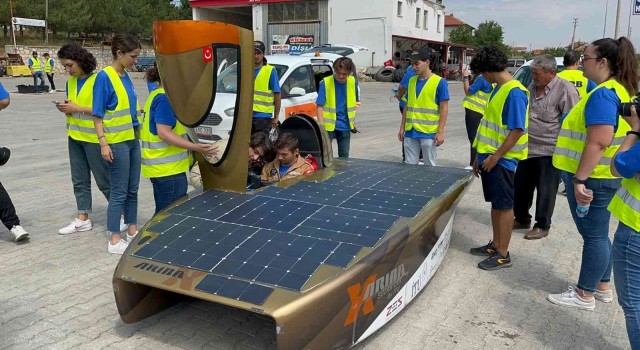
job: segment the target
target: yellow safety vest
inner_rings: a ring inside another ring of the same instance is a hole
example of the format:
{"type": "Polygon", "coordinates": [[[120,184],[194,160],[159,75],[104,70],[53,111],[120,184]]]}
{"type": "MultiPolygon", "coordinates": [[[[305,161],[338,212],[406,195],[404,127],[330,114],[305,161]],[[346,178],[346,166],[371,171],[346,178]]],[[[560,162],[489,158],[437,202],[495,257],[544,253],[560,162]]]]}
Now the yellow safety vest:
{"type": "MultiPolygon", "coordinates": [[[[144,111],[146,117],[143,122],[143,126],[140,132],[140,137],[142,153],[142,164],[141,169],[143,177],[152,178],[163,177],[183,173],[189,171],[189,151],[185,149],[169,144],[162,140],[158,135],[154,135],[150,130],[150,111],[153,100],[157,95],[166,93],[163,88],[159,88],[151,92],[145,104],[144,111]]],[[[173,132],[185,139],[188,139],[185,127],[177,120],[176,125],[172,128],[173,132]]]]}
{"type": "Polygon", "coordinates": [[[52,64],[53,59],[51,58],[49,58],[49,59],[45,61],[45,73],[52,73],[54,70],[54,68],[52,64]]]}
{"type": "Polygon", "coordinates": [[[255,79],[254,86],[254,92],[253,111],[264,113],[274,113],[274,92],[270,89],[269,84],[271,74],[274,67],[269,65],[265,65],[260,70],[255,79]]]}
{"type": "Polygon", "coordinates": [[[135,135],[133,127],[133,118],[130,109],[130,103],[127,92],[122,82],[120,77],[113,67],[107,65],[103,70],[108,76],[116,94],[117,100],[117,105],[115,110],[107,110],[103,118],[104,133],[106,140],[109,144],[122,142],[135,139],[135,135]]]}
{"type": "MultiPolygon", "coordinates": [[[[336,97],[336,93],[334,76],[330,76],[323,79],[326,99],[323,107],[324,127],[326,131],[334,131],[337,117],[336,97]]],[[[347,78],[346,87],[346,91],[347,115],[350,129],[355,129],[356,103],[356,87],[355,78],[351,75],[347,78]]]]}
{"type": "Polygon", "coordinates": [[[607,209],[621,222],[638,232],[640,232],[640,174],[636,174],[634,178],[622,180],[622,185],[613,198],[607,209]]]}
{"type": "Polygon", "coordinates": [[[406,97],[407,95],[405,131],[413,129],[419,132],[429,134],[433,134],[438,133],[440,116],[440,110],[439,106],[436,102],[436,95],[438,84],[442,78],[434,73],[427,81],[419,95],[416,97],[418,76],[411,77],[408,83],[406,97]]]}
{"type": "Polygon", "coordinates": [[[31,69],[35,72],[43,70],[42,69],[42,65],[40,60],[35,58],[31,57],[32,63],[31,69]]]}
{"type": "MultiPolygon", "coordinates": [[[[564,120],[557,141],[556,148],[553,155],[553,165],[557,168],[572,173],[577,171],[583,151],[585,147],[587,138],[587,130],[584,113],[586,105],[591,95],[598,89],[603,88],[614,89],[617,95],[622,102],[629,102],[631,97],[625,88],[615,80],[611,79],[599,85],[576,104],[571,110],[564,120]]],[[[618,128],[610,145],[605,150],[602,156],[589,178],[611,179],[618,178],[610,172],[610,166],[612,158],[623,141],[630,126],[620,115],[618,118],[618,128]]]]}
{"type": "MultiPolygon", "coordinates": [[[[526,93],[528,99],[529,97],[529,91],[518,81],[514,79],[508,82],[501,87],[489,101],[485,109],[485,113],[480,123],[473,145],[477,150],[478,153],[487,154],[493,154],[504,142],[510,132],[502,122],[502,116],[504,105],[509,94],[512,89],[519,89],[526,93]]],[[[529,106],[527,106],[525,121],[525,134],[520,137],[516,143],[504,156],[504,158],[520,160],[526,159],[528,155],[528,135],[527,131],[529,118],[529,106]]]]}
{"type": "MultiPolygon", "coordinates": [[[[74,114],[67,114],[66,120],[68,136],[75,140],[92,143],[99,143],[95,129],[92,114],[72,113],[74,114]]],[[[72,102],[82,107],[92,108],[93,98],[93,88],[97,74],[92,74],[87,79],[80,90],[78,92],[78,77],[72,77],[67,81],[68,90],[67,99],[72,102]]]]}
{"type": "Polygon", "coordinates": [[[576,88],[581,99],[587,95],[587,91],[588,79],[584,75],[582,71],[578,70],[565,70],[558,73],[557,72],[557,76],[572,83],[576,88]]]}
{"type": "Polygon", "coordinates": [[[491,91],[486,93],[478,89],[473,95],[469,96],[465,96],[462,104],[463,108],[466,108],[484,115],[484,111],[487,103],[491,95],[491,91]]]}

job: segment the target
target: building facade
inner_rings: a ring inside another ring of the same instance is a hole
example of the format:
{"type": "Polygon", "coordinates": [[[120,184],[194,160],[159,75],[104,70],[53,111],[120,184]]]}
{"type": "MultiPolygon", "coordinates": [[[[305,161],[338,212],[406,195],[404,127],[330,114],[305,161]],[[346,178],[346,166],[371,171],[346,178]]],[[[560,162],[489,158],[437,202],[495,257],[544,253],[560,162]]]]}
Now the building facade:
{"type": "Polygon", "coordinates": [[[190,4],[193,10],[193,19],[199,20],[221,21],[252,29],[256,39],[264,42],[268,48],[269,53],[287,53],[281,51],[282,44],[287,44],[291,54],[295,54],[308,47],[326,44],[352,44],[366,47],[370,50],[354,54],[353,59],[358,67],[379,66],[390,60],[401,62],[411,50],[428,46],[440,53],[439,59],[446,61],[447,48],[444,42],[444,6],[441,0],[249,0],[191,0],[190,4]]]}

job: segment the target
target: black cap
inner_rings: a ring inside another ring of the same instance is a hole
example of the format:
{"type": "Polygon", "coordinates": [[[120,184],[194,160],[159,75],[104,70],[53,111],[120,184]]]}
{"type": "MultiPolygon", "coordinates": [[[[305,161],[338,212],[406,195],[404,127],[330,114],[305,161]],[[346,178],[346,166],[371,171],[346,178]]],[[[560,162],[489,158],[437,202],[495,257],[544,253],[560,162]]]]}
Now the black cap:
{"type": "Polygon", "coordinates": [[[424,61],[429,60],[431,56],[430,54],[430,50],[426,48],[425,49],[421,49],[417,51],[412,52],[412,54],[408,58],[412,61],[417,61],[419,60],[424,61]]]}
{"type": "Polygon", "coordinates": [[[264,54],[266,50],[265,45],[263,42],[259,41],[254,41],[254,49],[258,51],[259,51],[264,54]]]}
{"type": "Polygon", "coordinates": [[[32,54],[33,55],[34,54],[38,54],[38,52],[37,51],[33,51],[32,54]]]}

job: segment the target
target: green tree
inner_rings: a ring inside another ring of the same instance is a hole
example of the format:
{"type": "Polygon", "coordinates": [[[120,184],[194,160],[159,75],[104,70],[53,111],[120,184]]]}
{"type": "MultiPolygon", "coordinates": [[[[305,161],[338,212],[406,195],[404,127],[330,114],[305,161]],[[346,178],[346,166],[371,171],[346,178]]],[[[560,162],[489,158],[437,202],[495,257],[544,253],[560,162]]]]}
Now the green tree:
{"type": "Polygon", "coordinates": [[[563,57],[566,53],[567,52],[566,48],[560,47],[547,47],[543,49],[542,53],[545,54],[549,54],[555,57],[563,57]]]}
{"type": "Polygon", "coordinates": [[[473,32],[471,27],[467,25],[463,25],[454,29],[450,32],[449,39],[451,43],[461,44],[468,45],[475,45],[475,39],[473,35],[473,32]]]}
{"type": "Polygon", "coordinates": [[[504,33],[502,28],[496,21],[490,20],[491,21],[486,21],[480,24],[479,25],[475,32],[475,45],[479,47],[490,45],[494,45],[498,46],[502,48],[506,48],[506,45],[503,44],[504,33]]]}

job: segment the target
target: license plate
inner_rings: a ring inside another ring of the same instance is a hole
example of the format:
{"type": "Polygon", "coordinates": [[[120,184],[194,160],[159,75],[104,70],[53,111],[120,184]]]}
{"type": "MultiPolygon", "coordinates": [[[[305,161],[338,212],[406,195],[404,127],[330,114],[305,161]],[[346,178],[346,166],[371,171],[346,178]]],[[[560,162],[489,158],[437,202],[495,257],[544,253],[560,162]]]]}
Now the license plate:
{"type": "Polygon", "coordinates": [[[199,127],[195,127],[194,130],[196,133],[197,134],[203,136],[211,136],[213,135],[212,128],[207,126],[197,126],[199,127]]]}

